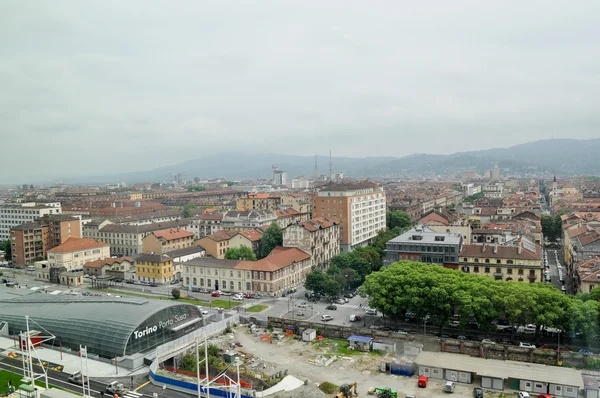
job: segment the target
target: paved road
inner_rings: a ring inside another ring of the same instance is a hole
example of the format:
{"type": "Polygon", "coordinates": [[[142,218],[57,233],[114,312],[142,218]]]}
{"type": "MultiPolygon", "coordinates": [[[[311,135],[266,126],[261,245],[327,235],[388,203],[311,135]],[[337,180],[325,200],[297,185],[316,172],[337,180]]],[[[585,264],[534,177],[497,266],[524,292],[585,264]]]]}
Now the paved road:
{"type": "Polygon", "coordinates": [[[570,277],[567,271],[562,254],[562,250],[558,249],[551,249],[547,251],[548,263],[550,266],[551,283],[555,285],[559,290],[563,285],[567,287],[566,288],[568,294],[573,294],[572,287],[570,281],[570,277]],[[564,279],[564,283],[559,280],[558,265],[561,267],[564,279]]]}

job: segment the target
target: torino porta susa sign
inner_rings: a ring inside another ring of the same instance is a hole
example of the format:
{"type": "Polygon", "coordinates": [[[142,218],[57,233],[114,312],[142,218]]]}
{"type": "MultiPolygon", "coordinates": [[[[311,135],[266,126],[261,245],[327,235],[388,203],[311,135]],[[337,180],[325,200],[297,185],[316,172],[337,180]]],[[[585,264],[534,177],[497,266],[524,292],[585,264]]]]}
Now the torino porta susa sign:
{"type": "Polygon", "coordinates": [[[172,318],[165,320],[160,320],[156,325],[147,326],[143,329],[134,331],[134,338],[137,339],[145,337],[151,335],[155,333],[160,329],[166,328],[171,326],[186,319],[188,314],[182,314],[180,315],[176,315],[172,318]]]}

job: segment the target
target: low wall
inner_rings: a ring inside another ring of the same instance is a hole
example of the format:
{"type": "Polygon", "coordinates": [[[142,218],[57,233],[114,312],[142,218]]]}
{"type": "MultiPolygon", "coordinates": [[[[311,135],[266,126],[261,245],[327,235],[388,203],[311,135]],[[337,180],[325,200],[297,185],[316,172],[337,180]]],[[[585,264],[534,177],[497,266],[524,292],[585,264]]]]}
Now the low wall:
{"type": "MultiPolygon", "coordinates": [[[[489,345],[471,341],[467,342],[453,339],[437,339],[441,341],[441,351],[485,358],[520,361],[550,365],[556,365],[561,362],[565,366],[585,368],[585,356],[574,352],[560,352],[553,350],[543,350],[539,349],[533,350],[500,344],[489,345]]],[[[272,317],[269,317],[269,327],[274,328],[288,329],[290,325],[300,331],[306,329],[316,329],[318,334],[326,337],[346,339],[352,335],[358,335],[381,339],[398,341],[402,342],[423,341],[423,335],[409,335],[351,326],[343,326],[272,317]]],[[[433,351],[430,347],[429,351],[433,351]]]]}

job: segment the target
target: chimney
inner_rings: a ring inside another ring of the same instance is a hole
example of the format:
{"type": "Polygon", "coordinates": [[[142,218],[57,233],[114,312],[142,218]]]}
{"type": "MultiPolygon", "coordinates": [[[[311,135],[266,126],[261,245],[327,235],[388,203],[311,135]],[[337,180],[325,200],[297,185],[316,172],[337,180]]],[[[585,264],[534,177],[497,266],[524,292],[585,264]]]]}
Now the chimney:
{"type": "Polygon", "coordinates": [[[481,252],[484,253],[486,249],[486,245],[485,242],[482,246],[481,252]]]}
{"type": "Polygon", "coordinates": [[[496,254],[497,254],[498,245],[494,245],[493,249],[493,253],[496,254]]]}
{"type": "Polygon", "coordinates": [[[522,251],[522,243],[520,240],[517,246],[517,253],[520,255],[522,251]]]}

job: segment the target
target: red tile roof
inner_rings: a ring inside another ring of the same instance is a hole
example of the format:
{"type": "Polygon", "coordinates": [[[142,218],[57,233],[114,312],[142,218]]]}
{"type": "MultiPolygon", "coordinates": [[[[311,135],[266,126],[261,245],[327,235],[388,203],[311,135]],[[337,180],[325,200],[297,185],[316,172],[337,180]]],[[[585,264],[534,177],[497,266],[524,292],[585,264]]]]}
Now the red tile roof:
{"type": "Polygon", "coordinates": [[[523,248],[522,247],[519,254],[519,248],[516,246],[470,245],[464,245],[460,254],[458,255],[461,257],[471,257],[492,258],[511,259],[534,260],[541,260],[541,247],[539,244],[535,244],[537,254],[523,248]]]}
{"type": "Polygon", "coordinates": [[[241,261],[234,267],[237,269],[253,271],[265,271],[272,272],[286,267],[295,262],[300,262],[309,259],[311,256],[307,253],[295,247],[283,247],[279,246],[274,248],[272,252],[266,257],[257,261],[241,261]]]}
{"type": "Polygon", "coordinates": [[[107,247],[110,245],[107,243],[99,242],[93,239],[85,238],[80,238],[70,237],[62,244],[47,251],[50,253],[66,253],[84,250],[100,247],[107,247]]]}
{"type": "Polygon", "coordinates": [[[176,239],[183,238],[193,237],[194,233],[182,229],[176,228],[166,229],[153,232],[153,234],[156,238],[168,241],[176,239]]]}
{"type": "Polygon", "coordinates": [[[332,220],[325,217],[318,217],[298,224],[311,232],[316,231],[319,229],[325,229],[340,224],[338,221],[332,220]]]}
{"type": "Polygon", "coordinates": [[[256,230],[243,231],[239,232],[239,234],[245,237],[249,240],[253,242],[259,241],[262,238],[263,234],[261,231],[254,229],[256,230]]]}
{"type": "Polygon", "coordinates": [[[218,242],[220,241],[229,240],[240,232],[237,231],[229,230],[220,230],[211,235],[206,236],[205,238],[209,238],[213,240],[218,242]]]}
{"type": "Polygon", "coordinates": [[[126,261],[127,261],[132,264],[134,263],[134,259],[129,257],[112,258],[108,257],[103,259],[98,260],[85,263],[82,267],[96,268],[100,268],[106,265],[120,264],[126,261]]]}
{"type": "Polygon", "coordinates": [[[278,218],[281,217],[287,217],[301,214],[300,212],[292,208],[287,208],[289,209],[278,210],[276,211],[276,215],[278,218]]]}
{"type": "Polygon", "coordinates": [[[576,238],[579,242],[581,246],[585,246],[592,243],[597,241],[600,240],[600,233],[594,230],[590,230],[592,231],[587,231],[582,234],[578,235],[576,238]]]}

